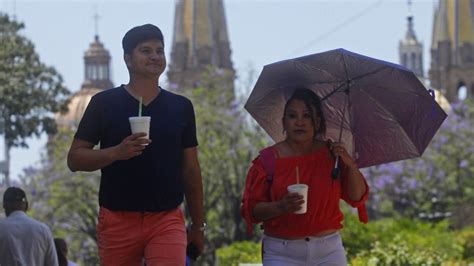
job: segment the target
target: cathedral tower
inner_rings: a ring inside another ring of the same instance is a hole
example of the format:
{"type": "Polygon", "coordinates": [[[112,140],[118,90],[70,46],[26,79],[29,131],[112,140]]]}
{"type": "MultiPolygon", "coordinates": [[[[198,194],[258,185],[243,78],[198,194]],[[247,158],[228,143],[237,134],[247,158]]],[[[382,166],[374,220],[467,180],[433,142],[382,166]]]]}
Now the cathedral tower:
{"type": "Polygon", "coordinates": [[[423,47],[422,43],[418,41],[414,29],[414,17],[411,12],[411,0],[408,0],[409,14],[407,17],[407,31],[404,38],[399,43],[399,63],[408,69],[414,72],[415,74],[428,90],[429,89],[433,90],[437,103],[447,112],[451,111],[451,106],[446,98],[438,89],[428,85],[428,79],[424,78],[423,61],[423,47]]]}
{"type": "Polygon", "coordinates": [[[432,42],[431,45],[431,64],[429,74],[431,85],[442,90],[450,102],[454,102],[458,100],[460,95],[464,93],[465,97],[474,98],[474,0],[439,0],[439,4],[434,13],[432,42]]]}
{"type": "Polygon", "coordinates": [[[90,45],[88,50],[84,54],[84,64],[85,68],[84,77],[84,81],[80,89],[95,88],[104,90],[113,87],[110,77],[110,65],[111,57],[108,51],[100,41],[98,35],[95,35],[94,41],[90,45]]]}
{"type": "MultiPolygon", "coordinates": [[[[423,66],[423,46],[417,39],[414,29],[414,18],[410,11],[407,17],[407,31],[404,39],[399,42],[399,48],[400,64],[413,71],[418,77],[422,78],[424,77],[423,66]]],[[[411,8],[411,2],[409,2],[409,8],[411,8]]]]}
{"type": "Polygon", "coordinates": [[[202,76],[207,70],[212,69],[221,77],[223,84],[218,84],[222,89],[231,91],[233,95],[235,73],[231,59],[231,53],[223,1],[221,0],[176,0],[175,12],[174,29],[172,44],[171,59],[167,74],[171,89],[178,91],[188,88],[193,88],[203,84],[201,82],[202,76]]]}

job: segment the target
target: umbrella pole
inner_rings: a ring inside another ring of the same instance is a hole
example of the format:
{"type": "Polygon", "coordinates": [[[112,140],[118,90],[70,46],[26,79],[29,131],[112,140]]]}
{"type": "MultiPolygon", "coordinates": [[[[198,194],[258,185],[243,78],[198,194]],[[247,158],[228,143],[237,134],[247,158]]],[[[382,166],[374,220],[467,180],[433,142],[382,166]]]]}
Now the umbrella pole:
{"type": "MultiPolygon", "coordinates": [[[[342,137],[343,125],[345,116],[345,112],[349,96],[349,84],[346,84],[346,88],[344,92],[346,95],[344,102],[342,116],[339,135],[338,142],[341,142],[342,137]]],[[[336,156],[335,164],[333,169],[331,173],[331,175],[333,179],[337,179],[340,175],[340,169],[339,164],[340,156],[336,156]]]]}

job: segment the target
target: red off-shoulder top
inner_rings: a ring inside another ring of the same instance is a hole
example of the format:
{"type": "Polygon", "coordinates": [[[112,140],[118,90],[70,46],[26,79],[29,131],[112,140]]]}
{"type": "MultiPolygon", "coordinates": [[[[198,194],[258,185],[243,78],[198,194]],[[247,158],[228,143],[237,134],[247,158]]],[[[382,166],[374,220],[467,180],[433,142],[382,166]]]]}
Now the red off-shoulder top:
{"type": "Polygon", "coordinates": [[[298,167],[299,175],[299,182],[309,185],[308,193],[307,210],[306,214],[297,214],[289,213],[263,222],[264,231],[270,235],[283,237],[294,238],[316,235],[323,231],[342,228],[343,215],[339,206],[341,198],[353,207],[358,209],[360,222],[368,223],[368,219],[365,204],[368,198],[369,189],[364,177],[365,192],[359,201],[352,201],[342,188],[346,172],[342,171],[342,177],[335,180],[331,178],[331,172],[334,166],[335,160],[328,147],[324,147],[312,153],[302,156],[275,158],[275,172],[270,186],[266,179],[267,175],[259,157],[255,159],[247,175],[246,188],[242,201],[241,215],[245,218],[250,234],[252,230],[252,223],[262,223],[253,217],[252,211],[257,203],[275,201],[280,199],[287,193],[287,186],[296,183],[296,167],[298,167]],[[271,188],[271,193],[267,190],[271,188]]]}

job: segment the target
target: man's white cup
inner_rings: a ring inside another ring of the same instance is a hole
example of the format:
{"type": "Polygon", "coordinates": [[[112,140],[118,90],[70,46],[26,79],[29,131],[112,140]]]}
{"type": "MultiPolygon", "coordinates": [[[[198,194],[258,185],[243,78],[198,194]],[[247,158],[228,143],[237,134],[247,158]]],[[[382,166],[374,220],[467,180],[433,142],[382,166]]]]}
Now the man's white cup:
{"type": "Polygon", "coordinates": [[[298,193],[298,194],[303,196],[304,198],[304,204],[302,205],[300,210],[293,212],[296,214],[302,214],[306,213],[307,209],[308,188],[308,185],[304,184],[292,184],[294,185],[289,185],[287,188],[289,193],[298,193]]]}
{"type": "MultiPolygon", "coordinates": [[[[149,139],[149,133],[151,117],[149,116],[137,116],[133,117],[129,117],[129,120],[131,128],[132,134],[139,133],[146,133],[147,135],[142,138],[147,139],[149,139]]],[[[145,145],[149,145],[147,144],[142,144],[145,145]]]]}

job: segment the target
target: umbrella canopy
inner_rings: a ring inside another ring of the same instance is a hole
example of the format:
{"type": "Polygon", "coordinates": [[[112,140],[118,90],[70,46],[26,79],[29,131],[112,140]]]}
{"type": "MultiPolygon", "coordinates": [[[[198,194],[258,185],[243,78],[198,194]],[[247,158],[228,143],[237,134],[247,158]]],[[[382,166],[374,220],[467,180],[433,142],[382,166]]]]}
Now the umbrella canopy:
{"type": "Polygon", "coordinates": [[[277,62],[264,67],[244,107],[272,138],[276,142],[284,139],[282,121],[284,105],[295,89],[303,87],[310,89],[323,99],[323,110],[327,125],[326,138],[338,141],[342,132],[341,140],[360,168],[400,160],[421,156],[430,141],[447,116],[431,94],[411,71],[399,65],[372,58],[341,49],[329,51],[277,62]]]}

